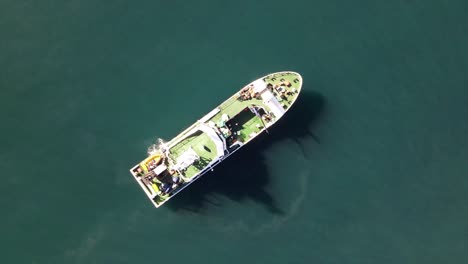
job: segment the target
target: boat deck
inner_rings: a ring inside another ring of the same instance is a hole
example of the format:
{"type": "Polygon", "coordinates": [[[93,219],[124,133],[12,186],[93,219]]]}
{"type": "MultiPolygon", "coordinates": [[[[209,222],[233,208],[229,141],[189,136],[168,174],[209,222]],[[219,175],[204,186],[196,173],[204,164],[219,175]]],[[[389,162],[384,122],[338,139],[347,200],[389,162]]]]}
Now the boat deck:
{"type": "Polygon", "coordinates": [[[288,108],[294,103],[301,88],[302,83],[301,82],[297,77],[297,75],[293,74],[283,74],[279,73],[281,74],[274,74],[269,76],[264,79],[266,83],[270,83],[274,86],[276,85],[281,87],[281,83],[288,82],[292,85],[290,87],[284,86],[283,86],[286,90],[287,91],[291,91],[294,89],[298,92],[296,93],[285,93],[286,98],[284,99],[279,96],[276,96],[276,98],[279,102],[284,104],[286,109],[288,108]]]}
{"type": "Polygon", "coordinates": [[[231,154],[226,148],[234,142],[247,143],[277,121],[292,105],[299,95],[302,84],[302,77],[294,72],[279,72],[268,75],[245,86],[201,119],[196,122],[165,144],[162,151],[168,156],[164,163],[173,178],[181,177],[183,181],[171,183],[171,179],[167,182],[175,185],[167,192],[159,192],[159,183],[153,180],[148,187],[148,179],[151,180],[153,176],[138,174],[139,164],[131,169],[132,174],[145,191],[156,207],[160,206],[202,174],[209,167],[214,166],[231,154]],[[186,153],[196,153],[197,158],[188,162],[189,166],[184,166],[182,170],[175,169],[180,160],[184,160],[186,153]],[[246,97],[244,91],[251,95],[246,97]],[[223,129],[229,132],[224,134],[223,129]],[[250,109],[255,105],[254,110],[250,109]]]}
{"type": "Polygon", "coordinates": [[[219,106],[220,112],[214,116],[209,120],[215,123],[218,123],[221,119],[222,114],[227,114],[230,118],[234,116],[240,112],[247,107],[253,105],[264,107],[268,110],[270,109],[265,105],[261,99],[252,98],[252,99],[244,101],[240,101],[239,98],[238,100],[239,96],[237,93],[224,102],[219,106]]]}
{"type": "Polygon", "coordinates": [[[200,160],[189,166],[184,172],[184,177],[189,178],[194,176],[208,163],[214,159],[218,155],[217,150],[215,144],[207,134],[201,131],[197,131],[197,132],[179,142],[179,143],[169,149],[169,156],[175,161],[181,154],[185,152],[190,148],[191,148],[200,156],[200,160]]]}

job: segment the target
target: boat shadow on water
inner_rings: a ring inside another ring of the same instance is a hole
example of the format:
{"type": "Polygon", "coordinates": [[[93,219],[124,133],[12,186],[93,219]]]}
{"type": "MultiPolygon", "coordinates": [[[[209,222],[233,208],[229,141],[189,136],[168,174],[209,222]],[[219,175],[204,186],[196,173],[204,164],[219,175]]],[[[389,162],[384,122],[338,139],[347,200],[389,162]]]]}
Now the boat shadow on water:
{"type": "Polygon", "coordinates": [[[287,139],[292,139],[301,147],[302,153],[306,155],[300,140],[311,137],[319,144],[319,138],[313,134],[314,127],[318,122],[324,107],[325,101],[322,95],[304,89],[294,105],[269,131],[269,134],[264,133],[228,158],[210,172],[201,177],[170,200],[165,206],[174,211],[188,211],[196,213],[202,213],[211,206],[222,206],[224,199],[219,198],[223,196],[236,202],[251,200],[261,204],[271,213],[280,215],[284,212],[278,207],[274,197],[266,189],[270,181],[267,163],[263,154],[271,144],[287,139]]]}

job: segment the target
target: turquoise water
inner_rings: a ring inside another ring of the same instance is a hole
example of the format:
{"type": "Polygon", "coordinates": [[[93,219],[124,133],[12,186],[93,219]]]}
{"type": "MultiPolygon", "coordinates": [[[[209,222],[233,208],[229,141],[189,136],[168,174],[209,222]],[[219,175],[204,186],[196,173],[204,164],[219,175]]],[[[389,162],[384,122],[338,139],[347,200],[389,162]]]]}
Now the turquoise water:
{"type": "Polygon", "coordinates": [[[1,206],[1,263],[395,263],[464,263],[468,261],[468,141],[467,104],[468,30],[466,1],[320,1],[169,1],[137,1],[44,1],[3,1],[0,5],[0,117],[2,121],[0,136],[1,206]],[[169,139],[213,108],[247,82],[269,73],[283,70],[299,71],[304,77],[303,93],[298,103],[276,127],[159,209],[155,210],[127,170],[145,156],[146,148],[158,137],[169,139]]]}

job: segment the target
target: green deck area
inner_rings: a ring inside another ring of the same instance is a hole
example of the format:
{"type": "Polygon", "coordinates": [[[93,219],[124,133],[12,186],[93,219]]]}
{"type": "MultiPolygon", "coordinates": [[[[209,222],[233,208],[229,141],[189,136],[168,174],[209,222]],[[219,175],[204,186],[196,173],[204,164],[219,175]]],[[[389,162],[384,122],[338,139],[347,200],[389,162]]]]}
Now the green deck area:
{"type": "Polygon", "coordinates": [[[236,98],[238,98],[237,94],[236,94],[221,104],[218,108],[220,108],[220,112],[210,119],[211,122],[212,120],[215,124],[216,123],[221,120],[221,115],[226,114],[231,118],[237,114],[245,108],[253,104],[256,105],[260,106],[266,109],[267,110],[269,110],[269,108],[263,104],[262,100],[260,99],[253,98],[249,100],[245,101],[241,101],[236,98]]]}
{"type": "MultiPolygon", "coordinates": [[[[221,111],[209,120],[217,123],[221,118],[222,114],[227,114],[231,118],[238,113],[248,106],[254,104],[263,108],[268,112],[270,111],[269,107],[265,105],[261,99],[252,98],[252,99],[245,101],[239,101],[237,93],[231,97],[220,105],[219,107],[221,111]]],[[[290,90],[294,88],[298,91],[300,90],[300,85],[301,85],[299,81],[295,82],[298,76],[293,73],[277,73],[279,74],[272,75],[264,79],[265,83],[270,83],[274,85],[280,85],[281,81],[282,80],[291,82],[291,87],[285,87],[286,90],[290,90]]],[[[294,102],[297,97],[297,93],[290,95],[288,95],[286,100],[281,98],[278,96],[276,97],[280,102],[285,104],[287,108],[294,102]]]]}
{"type": "MultiPolygon", "coordinates": [[[[299,91],[301,87],[300,88],[301,85],[299,81],[295,82],[293,81],[297,80],[297,75],[290,73],[292,74],[286,73],[280,73],[278,74],[272,75],[267,78],[265,78],[265,82],[267,83],[271,83],[273,85],[281,85],[279,84],[283,81],[281,80],[288,81],[291,83],[291,87],[282,86],[286,88],[285,89],[290,91],[294,88],[298,91],[299,91]]],[[[280,96],[276,96],[279,102],[283,104],[287,107],[291,106],[297,97],[297,92],[296,94],[288,95],[287,94],[286,99],[280,98],[280,96]]]]}
{"type": "Polygon", "coordinates": [[[290,89],[294,88],[299,89],[301,84],[299,82],[295,83],[294,81],[298,76],[292,73],[278,73],[280,74],[276,74],[269,76],[270,77],[264,79],[266,83],[277,84],[279,85],[281,81],[281,79],[283,79],[290,82],[292,86],[291,85],[290,89]]]}
{"type": "Polygon", "coordinates": [[[183,140],[169,150],[170,156],[176,163],[179,156],[191,147],[200,157],[200,160],[196,162],[192,165],[188,167],[184,173],[184,177],[192,177],[218,155],[215,143],[211,139],[207,134],[202,132],[203,131],[199,131],[194,134],[183,140]]]}
{"type": "Polygon", "coordinates": [[[256,116],[253,116],[253,117],[242,125],[242,127],[240,135],[239,135],[242,142],[244,142],[248,141],[251,137],[250,135],[253,133],[257,133],[264,127],[262,122],[261,119],[256,116]],[[257,126],[258,124],[258,128],[257,126]]]}

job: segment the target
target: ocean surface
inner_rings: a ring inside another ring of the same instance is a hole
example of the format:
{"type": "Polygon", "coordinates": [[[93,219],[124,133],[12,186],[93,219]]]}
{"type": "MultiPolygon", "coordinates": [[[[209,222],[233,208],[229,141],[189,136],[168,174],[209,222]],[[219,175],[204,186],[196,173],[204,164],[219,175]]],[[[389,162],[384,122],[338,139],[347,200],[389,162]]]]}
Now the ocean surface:
{"type": "Polygon", "coordinates": [[[457,0],[340,1],[336,0],[292,1],[177,1],[5,0],[0,2],[0,171],[1,177],[0,262],[5,264],[102,263],[378,263],[468,263],[468,1],[457,0]],[[146,149],[159,138],[169,139],[209,111],[250,81],[269,73],[292,69],[304,77],[303,93],[295,106],[274,128],[188,188],[160,209],[155,209],[129,173],[128,169],[146,156],[146,149]]]}

